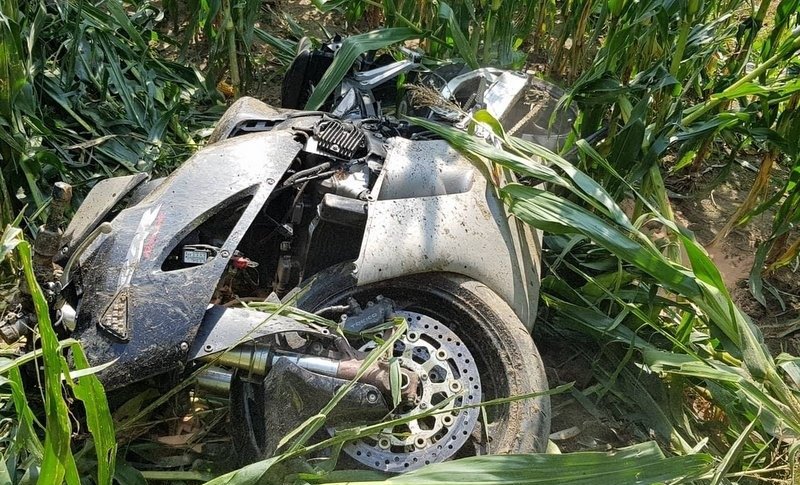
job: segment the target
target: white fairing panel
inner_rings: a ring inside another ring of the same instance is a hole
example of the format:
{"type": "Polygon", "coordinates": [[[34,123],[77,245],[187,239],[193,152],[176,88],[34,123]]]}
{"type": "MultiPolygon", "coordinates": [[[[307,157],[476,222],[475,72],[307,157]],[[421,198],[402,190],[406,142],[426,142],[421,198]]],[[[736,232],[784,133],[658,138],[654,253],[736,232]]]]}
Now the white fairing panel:
{"type": "Polygon", "coordinates": [[[443,141],[413,141],[394,137],[388,143],[388,154],[383,171],[372,192],[376,197],[369,204],[367,224],[356,269],[357,284],[362,285],[410,274],[430,272],[450,272],[462,274],[486,285],[507,301],[529,330],[535,318],[539,288],[540,262],[540,236],[506,213],[493,188],[471,162],[443,141]]]}

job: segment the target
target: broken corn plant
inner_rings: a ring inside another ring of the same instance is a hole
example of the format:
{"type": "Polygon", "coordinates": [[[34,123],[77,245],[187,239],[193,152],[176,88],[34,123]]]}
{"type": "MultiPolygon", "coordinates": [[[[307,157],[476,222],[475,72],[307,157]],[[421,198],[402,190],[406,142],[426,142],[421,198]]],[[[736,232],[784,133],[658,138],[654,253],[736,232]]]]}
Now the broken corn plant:
{"type": "Polygon", "coordinates": [[[683,408],[671,421],[666,439],[672,441],[676,451],[685,453],[707,446],[725,458],[718,469],[719,475],[762,468],[771,472],[767,455],[794,455],[793,442],[800,434],[799,368],[793,359],[776,363],[764,345],[759,330],[733,302],[716,267],[690,234],[663,216],[653,202],[627,183],[602,156],[582,141],[578,145],[582,157],[602,167],[621,184],[620,196],[632,196],[646,209],[638,220],[630,221],[614,199],[602,186],[559,156],[539,146],[505,135],[497,122],[484,112],[474,114],[475,122],[493,134],[495,146],[453,128],[418,119],[412,121],[440,135],[472,158],[545,183],[535,187],[495,180],[511,214],[546,233],[572,238],[570,247],[559,255],[563,267],[557,275],[561,285],[544,278],[542,299],[558,319],[603,341],[631,346],[638,352],[638,366],[646,373],[655,373],[709,397],[724,417],[727,432],[709,442],[701,440],[700,423],[683,408]],[[660,225],[679,242],[688,256],[690,267],[668,257],[641,229],[648,220],[660,225]],[[605,266],[569,264],[580,258],[579,253],[609,263],[605,266]],[[693,420],[698,429],[686,425],[693,420]]]}

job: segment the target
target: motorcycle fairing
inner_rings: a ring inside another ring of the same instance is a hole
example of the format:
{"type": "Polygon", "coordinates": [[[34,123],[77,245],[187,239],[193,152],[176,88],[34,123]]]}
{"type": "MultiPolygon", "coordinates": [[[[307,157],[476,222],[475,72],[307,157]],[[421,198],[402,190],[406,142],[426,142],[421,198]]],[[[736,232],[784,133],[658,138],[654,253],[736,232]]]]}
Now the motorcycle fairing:
{"type": "Polygon", "coordinates": [[[355,274],[358,284],[362,285],[410,274],[443,271],[461,274],[483,283],[506,301],[530,331],[535,318],[539,288],[540,236],[506,213],[492,186],[473,164],[444,141],[415,141],[394,137],[389,142],[385,164],[372,192],[376,197],[369,202],[367,223],[355,274]]]}
{"type": "Polygon", "coordinates": [[[65,249],[60,256],[60,260],[66,260],[87,235],[103,220],[114,207],[132,191],[149,178],[144,172],[130,175],[110,178],[97,182],[74,215],[62,236],[62,245],[65,249]]]}
{"type": "Polygon", "coordinates": [[[196,360],[228,349],[242,342],[259,339],[271,334],[291,332],[316,335],[325,337],[331,335],[316,330],[308,325],[286,316],[256,311],[249,309],[232,307],[230,308],[219,305],[210,305],[204,315],[203,320],[195,337],[188,356],[188,360],[196,360]]]}
{"type": "Polygon", "coordinates": [[[207,141],[209,145],[228,138],[235,133],[240,126],[249,122],[277,120],[285,119],[286,113],[292,110],[282,110],[266,104],[254,98],[245,96],[239,99],[228,108],[217,123],[212,133],[207,141]]]}
{"type": "Polygon", "coordinates": [[[113,388],[163,372],[184,362],[218,281],[243,236],[302,147],[287,130],[252,134],[221,141],[201,150],[168,177],[138,204],[122,211],[111,223],[113,228],[111,234],[98,238],[80,259],[83,297],[78,308],[76,336],[81,342],[91,364],[96,366],[116,359],[116,363],[99,374],[107,387],[113,388]],[[243,201],[248,198],[249,202],[216,256],[202,265],[171,271],[162,271],[163,260],[185,236],[216,213],[229,207],[232,202],[243,201]]]}

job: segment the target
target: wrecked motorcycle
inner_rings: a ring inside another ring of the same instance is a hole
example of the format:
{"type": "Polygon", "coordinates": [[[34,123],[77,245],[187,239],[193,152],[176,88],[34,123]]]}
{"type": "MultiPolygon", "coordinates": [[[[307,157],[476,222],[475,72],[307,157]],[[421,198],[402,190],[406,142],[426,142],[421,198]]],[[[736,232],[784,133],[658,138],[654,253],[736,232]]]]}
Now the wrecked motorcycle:
{"type": "MultiPolygon", "coordinates": [[[[248,97],[238,100],[223,115],[208,144],[167,177],[155,180],[142,173],[106,179],[94,185],[64,231],[58,230],[72,192],[67,184],[56,185],[48,221],[35,239],[35,271],[54,309],[57,331],[80,341],[91,365],[114,362],[97,374],[107,389],[118,389],[152,377],[204,369],[197,375],[200,390],[230,395],[232,440],[243,463],[273,455],[282,437],[322,408],[342,385],[354,380],[366,357],[388,321],[401,316],[409,327],[393,347],[393,360],[400,364],[400,403],[394,406],[390,364],[386,358],[367,369],[330,416],[323,433],[335,433],[335,428],[413,415],[438,406],[441,413],[407,421],[346,444],[342,450],[364,468],[400,473],[454,457],[489,453],[544,452],[550,427],[549,398],[539,397],[489,406],[482,418],[479,403],[548,389],[544,369],[530,332],[536,313],[539,284],[539,236],[510,216],[477,166],[439,138],[385,114],[378,91],[405,75],[413,76],[465,111],[485,107],[509,128],[551,147],[561,139],[526,102],[533,90],[552,102],[559,94],[524,74],[488,69],[472,71],[459,67],[430,72],[415,59],[363,66],[338,86],[325,111],[302,111],[308,92],[331,61],[327,52],[305,51],[295,62],[284,86],[284,108],[278,109],[248,97]],[[240,303],[266,300],[336,322],[340,331],[278,313],[242,308],[240,303]]],[[[36,316],[23,310],[6,318],[0,332],[7,342],[31,335],[36,316]]],[[[458,125],[458,113],[448,112],[447,104],[419,108],[407,103],[405,111],[458,125]]]]}

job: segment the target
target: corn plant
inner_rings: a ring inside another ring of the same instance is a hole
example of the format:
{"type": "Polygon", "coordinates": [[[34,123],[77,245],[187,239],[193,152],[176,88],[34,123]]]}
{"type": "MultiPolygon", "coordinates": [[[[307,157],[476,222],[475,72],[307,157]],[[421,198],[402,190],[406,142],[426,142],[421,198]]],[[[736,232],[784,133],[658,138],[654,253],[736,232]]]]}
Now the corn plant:
{"type": "Polygon", "coordinates": [[[0,361],[0,384],[6,393],[3,397],[12,403],[15,413],[11,428],[6,428],[0,470],[9,484],[23,480],[45,484],[78,484],[82,481],[78,469],[78,460],[72,450],[72,419],[65,392],[80,401],[85,412],[87,426],[93,440],[87,443],[81,455],[85,457],[94,450],[94,462],[90,467],[97,484],[111,484],[115,467],[116,439],[106,396],[100,381],[92,374],[100,369],[91,369],[79,344],[73,340],[59,341],[51,324],[47,303],[33,273],[30,245],[22,239],[22,230],[9,224],[0,236],[0,264],[5,268],[14,260],[13,268],[21,266],[25,285],[33,301],[38,318],[37,337],[40,347],[14,359],[4,358],[0,361]],[[28,401],[28,397],[20,369],[33,361],[40,362],[43,373],[41,380],[44,397],[44,420],[37,419],[28,401]],[[70,351],[74,367],[70,365],[64,355],[65,349],[70,351]]]}
{"type": "Polygon", "coordinates": [[[146,11],[130,17],[119,0],[100,2],[20,2],[12,0],[3,3],[0,31],[2,55],[0,59],[0,153],[2,157],[2,208],[4,223],[10,222],[12,211],[28,204],[27,218],[36,220],[48,201],[44,195],[47,185],[58,179],[69,181],[81,190],[102,178],[127,172],[168,170],[194,150],[201,137],[192,130],[207,126],[219,112],[202,113],[192,103],[209,102],[202,78],[196,69],[162,58],[153,48],[155,20],[146,11]]]}
{"type": "MultiPolygon", "coordinates": [[[[182,39],[171,39],[170,42],[179,46],[182,59],[187,57],[189,46],[201,46],[201,51],[207,58],[207,74],[210,89],[229,78],[233,97],[238,97],[240,93],[246,91],[253,80],[251,75],[254,70],[253,43],[256,38],[255,27],[261,8],[261,2],[254,0],[214,0],[210,1],[188,0],[169,0],[164,3],[165,11],[173,25],[173,31],[183,30],[182,39]],[[185,25],[180,24],[185,21],[185,25]]],[[[152,2],[142,2],[149,7],[152,2]]]]}
{"type": "Polygon", "coordinates": [[[348,19],[358,19],[366,8],[372,7],[382,10],[386,27],[409,28],[420,34],[425,33],[423,44],[427,53],[436,58],[446,59],[459,58],[472,67],[491,65],[520,68],[525,64],[525,54],[522,48],[523,44],[536,29],[534,20],[545,4],[537,9],[538,3],[513,0],[497,0],[490,2],[414,2],[402,0],[385,0],[381,2],[370,0],[314,0],[315,5],[322,11],[341,10],[348,19]]]}

